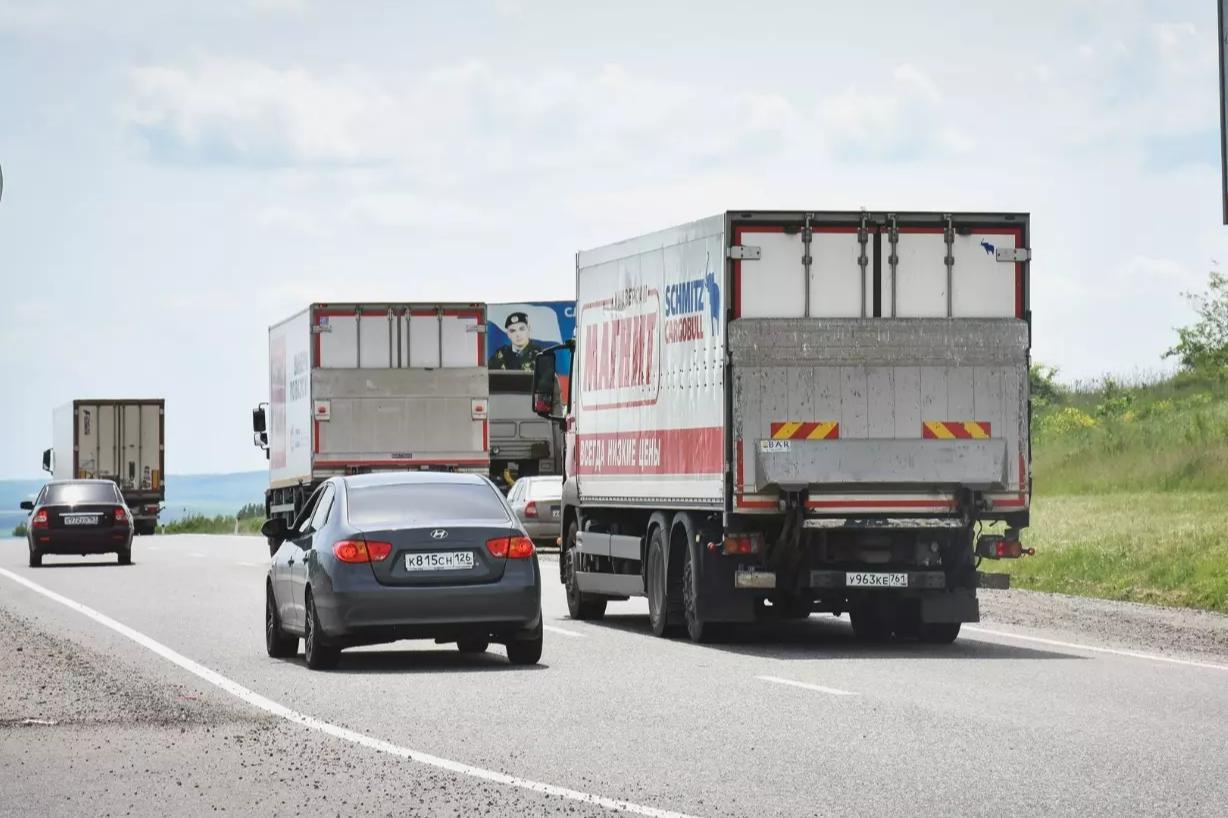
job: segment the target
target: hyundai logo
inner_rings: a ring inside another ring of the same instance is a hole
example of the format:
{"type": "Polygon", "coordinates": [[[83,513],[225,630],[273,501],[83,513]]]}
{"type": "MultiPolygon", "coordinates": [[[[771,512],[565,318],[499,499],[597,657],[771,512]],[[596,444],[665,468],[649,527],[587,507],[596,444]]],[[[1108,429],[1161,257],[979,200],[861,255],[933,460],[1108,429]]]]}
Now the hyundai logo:
{"type": "Polygon", "coordinates": [[[433,539],[440,540],[444,539],[448,537],[448,531],[444,529],[436,529],[431,532],[431,536],[433,539]]]}

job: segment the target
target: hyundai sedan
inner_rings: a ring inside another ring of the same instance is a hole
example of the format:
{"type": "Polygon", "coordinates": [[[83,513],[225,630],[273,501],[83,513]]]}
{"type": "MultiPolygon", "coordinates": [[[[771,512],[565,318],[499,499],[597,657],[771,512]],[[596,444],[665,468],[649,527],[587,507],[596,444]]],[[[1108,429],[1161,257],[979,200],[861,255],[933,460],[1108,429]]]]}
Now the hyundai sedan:
{"type": "Polygon", "coordinates": [[[276,546],[266,584],[265,642],[270,657],[296,656],[301,637],[307,665],[314,670],[335,667],[342,648],[407,639],[427,639],[455,643],[463,653],[483,653],[492,642],[505,645],[508,658],[513,664],[536,664],[541,657],[543,633],[540,600],[540,572],[534,547],[498,489],[484,476],[431,472],[335,476],[319,485],[292,526],[275,517],[261,531],[276,546]]]}

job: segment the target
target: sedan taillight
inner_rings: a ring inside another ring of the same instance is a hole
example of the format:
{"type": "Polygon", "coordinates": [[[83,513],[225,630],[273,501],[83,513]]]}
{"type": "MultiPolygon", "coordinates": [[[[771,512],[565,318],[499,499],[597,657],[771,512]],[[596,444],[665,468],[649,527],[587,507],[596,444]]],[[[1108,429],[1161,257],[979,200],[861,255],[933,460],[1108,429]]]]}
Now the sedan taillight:
{"type": "Polygon", "coordinates": [[[378,541],[344,540],[333,544],[333,554],[342,562],[356,564],[382,561],[388,557],[392,550],[392,543],[378,541]]]}
{"type": "Polygon", "coordinates": [[[126,510],[122,507],[116,507],[114,514],[115,523],[127,522],[128,517],[126,510]]]}
{"type": "Polygon", "coordinates": [[[31,528],[47,528],[49,524],[48,521],[48,516],[45,509],[40,509],[33,517],[31,523],[31,528]]]}
{"type": "Polygon", "coordinates": [[[524,516],[537,518],[538,514],[536,503],[535,501],[529,501],[524,508],[524,516]]]}
{"type": "Polygon", "coordinates": [[[518,559],[524,559],[532,556],[535,550],[531,539],[521,536],[506,538],[496,538],[487,541],[487,547],[492,556],[499,558],[518,559]]]}

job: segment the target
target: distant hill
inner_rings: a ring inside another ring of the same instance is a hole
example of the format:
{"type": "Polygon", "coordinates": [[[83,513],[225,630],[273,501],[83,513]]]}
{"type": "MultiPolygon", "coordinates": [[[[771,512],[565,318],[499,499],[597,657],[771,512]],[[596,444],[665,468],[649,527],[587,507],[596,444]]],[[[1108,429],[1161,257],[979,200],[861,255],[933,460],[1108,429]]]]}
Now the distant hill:
{"type": "MultiPolygon", "coordinates": [[[[210,515],[233,514],[246,504],[263,502],[263,493],[267,483],[267,471],[258,471],[220,474],[186,475],[169,475],[167,479],[167,499],[164,512],[160,519],[165,522],[177,520],[190,513],[210,515]]],[[[18,479],[14,480],[0,480],[0,536],[6,536],[19,523],[25,520],[27,515],[19,507],[21,500],[33,498],[46,481],[37,479],[18,479]]]]}

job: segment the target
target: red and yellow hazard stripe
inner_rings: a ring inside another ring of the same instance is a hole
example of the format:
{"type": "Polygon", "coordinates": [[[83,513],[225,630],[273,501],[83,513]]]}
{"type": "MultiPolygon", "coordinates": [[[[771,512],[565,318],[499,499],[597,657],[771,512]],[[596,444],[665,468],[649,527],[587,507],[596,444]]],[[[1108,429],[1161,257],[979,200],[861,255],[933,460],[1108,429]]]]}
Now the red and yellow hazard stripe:
{"type": "Polygon", "coordinates": [[[991,437],[991,423],[983,421],[922,421],[922,435],[924,439],[987,439],[991,437]]]}
{"type": "Polygon", "coordinates": [[[771,424],[771,438],[778,440],[826,440],[839,438],[839,424],[835,421],[819,421],[817,422],[775,422],[771,424]]]}

